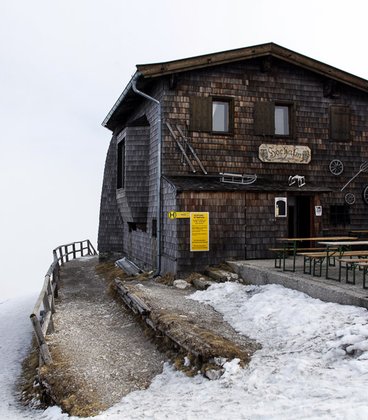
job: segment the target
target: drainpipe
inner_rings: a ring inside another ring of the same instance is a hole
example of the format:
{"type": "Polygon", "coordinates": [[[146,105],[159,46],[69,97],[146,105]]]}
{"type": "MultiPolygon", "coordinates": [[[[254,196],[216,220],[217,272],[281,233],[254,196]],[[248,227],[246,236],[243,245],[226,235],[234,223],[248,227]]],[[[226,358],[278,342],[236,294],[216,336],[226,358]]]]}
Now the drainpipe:
{"type": "Polygon", "coordinates": [[[158,141],[157,152],[158,156],[157,181],[157,235],[158,242],[157,247],[157,265],[155,273],[152,275],[155,277],[160,275],[161,267],[161,180],[162,168],[161,157],[162,139],[161,116],[161,103],[156,99],[137,89],[136,84],[137,80],[141,73],[136,73],[132,80],[132,88],[135,93],[155,103],[158,107],[158,116],[157,120],[158,128],[157,127],[158,135],[157,133],[158,141]]]}

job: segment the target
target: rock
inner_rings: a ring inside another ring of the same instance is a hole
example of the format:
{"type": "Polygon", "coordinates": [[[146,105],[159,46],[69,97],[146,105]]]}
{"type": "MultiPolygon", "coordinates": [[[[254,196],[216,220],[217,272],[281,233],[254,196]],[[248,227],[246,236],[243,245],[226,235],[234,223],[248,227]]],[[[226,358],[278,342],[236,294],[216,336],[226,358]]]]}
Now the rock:
{"type": "Polygon", "coordinates": [[[190,287],[190,285],[187,281],[180,279],[176,279],[178,280],[174,280],[173,285],[175,287],[179,289],[186,289],[190,287]]]}
{"type": "Polygon", "coordinates": [[[225,270],[216,268],[208,268],[210,269],[206,270],[206,274],[213,279],[218,282],[234,281],[238,281],[239,277],[238,274],[225,270]]]}
{"type": "Polygon", "coordinates": [[[201,278],[196,278],[192,280],[193,285],[196,289],[201,290],[205,290],[210,286],[213,284],[215,284],[215,282],[210,280],[207,280],[203,277],[199,277],[201,278]]]}
{"type": "Polygon", "coordinates": [[[206,377],[211,380],[218,380],[222,376],[225,371],[222,367],[221,369],[210,369],[206,370],[204,374],[205,376],[206,377]]]}

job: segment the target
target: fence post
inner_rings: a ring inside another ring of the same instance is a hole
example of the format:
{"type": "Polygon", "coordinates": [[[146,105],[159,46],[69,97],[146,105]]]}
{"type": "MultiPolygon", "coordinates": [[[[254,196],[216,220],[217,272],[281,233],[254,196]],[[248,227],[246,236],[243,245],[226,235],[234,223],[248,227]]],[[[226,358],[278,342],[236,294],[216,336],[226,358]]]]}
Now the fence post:
{"type": "Polygon", "coordinates": [[[50,353],[41,328],[40,323],[36,315],[32,313],[31,317],[31,321],[33,325],[36,337],[40,351],[41,357],[43,361],[46,365],[52,363],[52,358],[50,353]]]}
{"type": "Polygon", "coordinates": [[[54,289],[53,294],[55,298],[58,298],[59,280],[59,265],[57,261],[53,271],[53,277],[54,289]]]}

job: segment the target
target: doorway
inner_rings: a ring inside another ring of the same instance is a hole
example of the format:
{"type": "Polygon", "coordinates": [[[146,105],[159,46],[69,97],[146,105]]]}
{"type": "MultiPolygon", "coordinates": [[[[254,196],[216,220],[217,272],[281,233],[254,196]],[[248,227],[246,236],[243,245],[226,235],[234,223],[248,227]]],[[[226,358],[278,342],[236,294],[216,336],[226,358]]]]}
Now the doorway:
{"type": "MultiPolygon", "coordinates": [[[[288,198],[288,237],[311,237],[311,196],[293,196],[288,198]]],[[[310,244],[306,243],[302,245],[308,246],[310,244]]]]}

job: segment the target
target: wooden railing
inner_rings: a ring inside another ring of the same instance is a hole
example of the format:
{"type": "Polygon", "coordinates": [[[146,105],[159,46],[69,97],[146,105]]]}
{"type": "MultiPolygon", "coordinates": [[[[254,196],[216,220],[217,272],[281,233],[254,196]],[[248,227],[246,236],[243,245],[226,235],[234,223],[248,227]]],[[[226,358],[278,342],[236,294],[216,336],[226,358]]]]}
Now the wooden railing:
{"type": "Polygon", "coordinates": [[[91,255],[97,255],[96,251],[89,240],[76,242],[60,246],[53,250],[53,261],[46,273],[43,286],[33,310],[30,316],[33,326],[40,353],[40,364],[50,364],[52,360],[46,340],[46,335],[54,332],[53,315],[55,312],[55,304],[54,299],[58,297],[58,292],[60,276],[60,266],[74,258],[91,255]]]}

